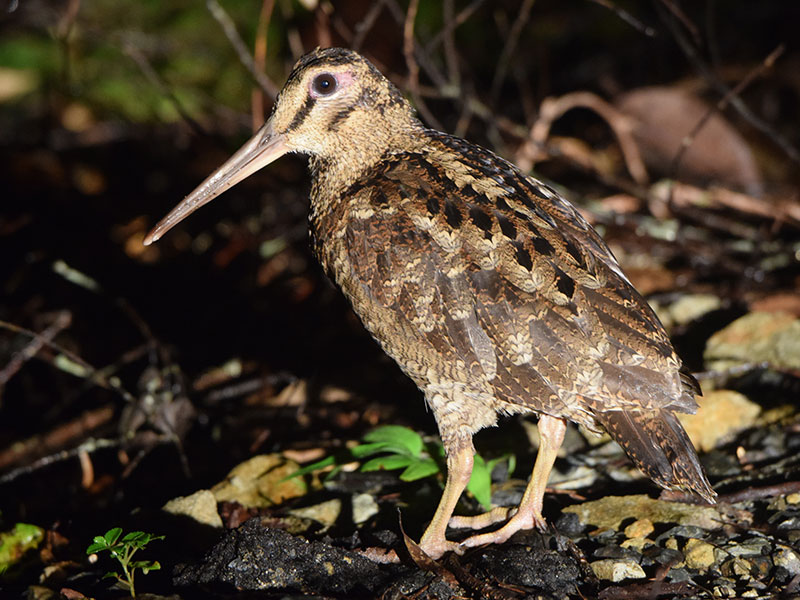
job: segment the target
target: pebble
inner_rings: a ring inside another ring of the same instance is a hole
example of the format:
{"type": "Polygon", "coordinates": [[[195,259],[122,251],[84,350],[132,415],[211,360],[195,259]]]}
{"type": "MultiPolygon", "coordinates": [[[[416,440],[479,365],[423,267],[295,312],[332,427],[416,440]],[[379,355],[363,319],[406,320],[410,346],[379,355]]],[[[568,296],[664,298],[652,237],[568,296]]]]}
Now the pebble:
{"type": "Polygon", "coordinates": [[[646,576],[641,566],[631,559],[604,559],[589,563],[595,575],[600,579],[615,582],[619,582],[625,579],[638,579],[645,578],[646,576]]]}
{"type": "Polygon", "coordinates": [[[170,500],[163,506],[163,510],[169,514],[187,516],[204,525],[208,525],[215,528],[222,528],[223,524],[222,520],[217,510],[217,501],[213,493],[209,490],[200,490],[188,496],[178,497],[170,500]]]}
{"type": "Polygon", "coordinates": [[[699,407],[695,415],[681,414],[679,418],[691,440],[700,451],[707,452],[713,449],[720,444],[730,439],[737,433],[753,425],[761,411],[761,407],[740,393],[732,390],[715,390],[704,394],[698,401],[699,407]]]}
{"type": "Polygon", "coordinates": [[[373,495],[368,493],[362,493],[352,495],[352,508],[353,522],[358,525],[362,524],[378,513],[380,509],[373,495]]]}
{"type": "Polygon", "coordinates": [[[790,573],[795,576],[800,575],[800,556],[792,550],[788,548],[780,548],[775,554],[773,558],[776,567],[783,567],[790,573]]]}
{"type": "Polygon", "coordinates": [[[342,509],[342,500],[335,498],[316,505],[294,509],[289,511],[290,515],[304,519],[311,519],[323,525],[323,531],[329,528],[337,521],[342,509]]]}
{"type": "Polygon", "coordinates": [[[714,564],[715,560],[713,545],[698,539],[689,539],[684,546],[684,556],[687,567],[703,571],[707,569],[714,564]]]}
{"type": "Polygon", "coordinates": [[[633,549],[640,552],[645,546],[654,544],[652,541],[643,537],[636,537],[623,541],[620,545],[621,547],[627,549],[633,549]]]}
{"type": "Polygon", "coordinates": [[[636,538],[644,538],[654,531],[654,526],[651,520],[645,518],[636,520],[625,528],[624,532],[627,538],[631,539],[636,538]]]}

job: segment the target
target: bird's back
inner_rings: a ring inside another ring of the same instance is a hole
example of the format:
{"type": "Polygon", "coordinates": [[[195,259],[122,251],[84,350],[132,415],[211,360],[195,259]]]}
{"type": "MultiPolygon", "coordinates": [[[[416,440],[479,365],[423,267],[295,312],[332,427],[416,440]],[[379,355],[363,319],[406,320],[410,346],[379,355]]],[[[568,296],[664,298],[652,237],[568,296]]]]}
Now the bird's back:
{"type": "Polygon", "coordinates": [[[594,414],[607,410],[637,410],[670,407],[680,411],[694,411],[692,379],[680,374],[681,364],[653,311],[625,278],[605,243],[572,206],[557,193],[490,152],[457,138],[425,129],[416,148],[392,152],[334,199],[325,197],[325,189],[314,189],[312,229],[317,255],[348,296],[369,330],[420,386],[447,381],[468,385],[492,395],[496,411],[510,413],[530,410],[568,418],[596,429],[594,414]]]}

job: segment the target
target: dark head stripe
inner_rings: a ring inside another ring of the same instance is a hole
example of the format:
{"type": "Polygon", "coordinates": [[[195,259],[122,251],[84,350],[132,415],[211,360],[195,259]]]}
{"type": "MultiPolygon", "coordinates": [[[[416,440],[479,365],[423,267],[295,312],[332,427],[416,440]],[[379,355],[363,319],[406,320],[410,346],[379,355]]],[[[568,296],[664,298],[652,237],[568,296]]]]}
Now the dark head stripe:
{"type": "Polygon", "coordinates": [[[316,98],[308,95],[305,102],[297,112],[288,127],[287,131],[292,131],[301,125],[312,109],[316,102],[316,98]]]}

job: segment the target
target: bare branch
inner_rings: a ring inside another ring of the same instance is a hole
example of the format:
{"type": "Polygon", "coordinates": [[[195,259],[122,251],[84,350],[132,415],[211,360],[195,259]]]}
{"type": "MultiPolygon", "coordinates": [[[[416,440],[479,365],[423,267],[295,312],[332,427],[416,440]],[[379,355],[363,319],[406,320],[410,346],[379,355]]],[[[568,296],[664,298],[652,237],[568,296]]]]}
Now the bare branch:
{"type": "Polygon", "coordinates": [[[630,119],[595,94],[588,92],[575,92],[556,98],[547,98],[541,104],[539,117],[532,128],[526,141],[518,151],[515,161],[518,166],[525,171],[529,171],[535,161],[541,159],[540,149],[547,139],[552,123],[566,112],[574,108],[581,107],[590,109],[606,121],[618,140],[622,154],[631,177],[639,184],[648,182],[648,175],[636,144],[632,136],[632,124],[630,119]]]}
{"type": "Polygon", "coordinates": [[[216,0],[207,0],[206,3],[208,9],[220,26],[236,52],[241,63],[249,72],[264,92],[273,100],[277,97],[279,90],[278,86],[264,73],[258,70],[244,42],[239,34],[233,21],[227,13],[216,0]]]}
{"type": "Polygon", "coordinates": [[[437,129],[442,129],[442,125],[433,115],[428,109],[419,92],[419,66],[415,57],[415,52],[414,23],[418,8],[419,0],[411,0],[406,15],[403,32],[404,36],[403,50],[408,70],[409,71],[408,80],[409,89],[417,109],[428,124],[437,129]]]}
{"type": "Polygon", "coordinates": [[[513,57],[519,38],[524,27],[527,23],[535,0],[523,0],[521,7],[508,35],[496,67],[495,74],[491,87],[491,98],[496,98],[505,79],[509,65],[513,57]]]}
{"type": "Polygon", "coordinates": [[[716,105],[709,108],[705,115],[700,119],[687,136],[681,141],[681,146],[672,162],[671,169],[672,173],[677,173],[684,155],[692,144],[697,136],[714,113],[724,111],[732,99],[737,96],[753,82],[756,78],[761,76],[767,70],[773,66],[775,62],[784,52],[785,46],[781,44],[767,56],[764,60],[733,88],[728,91],[717,103],[716,105]]]}

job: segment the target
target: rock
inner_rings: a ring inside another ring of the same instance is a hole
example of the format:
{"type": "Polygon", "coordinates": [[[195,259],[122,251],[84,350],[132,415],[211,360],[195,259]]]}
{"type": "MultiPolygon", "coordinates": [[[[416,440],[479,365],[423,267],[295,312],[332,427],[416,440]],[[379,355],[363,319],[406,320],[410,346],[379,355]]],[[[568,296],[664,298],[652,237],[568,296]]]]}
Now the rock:
{"type": "Polygon", "coordinates": [[[202,524],[217,528],[223,527],[223,522],[217,510],[217,501],[213,493],[208,490],[200,490],[190,495],[182,497],[177,497],[168,501],[162,508],[165,512],[175,515],[180,515],[187,516],[202,524]]]}
{"type": "Polygon", "coordinates": [[[572,557],[555,551],[515,544],[508,544],[501,546],[490,546],[480,551],[474,561],[475,573],[487,580],[497,579],[507,586],[525,586],[547,591],[553,594],[574,594],[577,590],[576,585],[580,577],[580,571],[577,561],[572,557]]]}
{"type": "Polygon", "coordinates": [[[688,540],[684,547],[684,555],[685,563],[688,568],[696,569],[700,571],[704,571],[713,565],[715,561],[715,549],[713,545],[701,540],[692,538],[688,540]]]}
{"type": "Polygon", "coordinates": [[[783,567],[794,576],[800,575],[800,556],[792,550],[788,548],[779,548],[773,556],[774,563],[776,567],[783,567]]]}
{"type": "Polygon", "coordinates": [[[628,518],[647,519],[654,523],[675,523],[695,526],[710,530],[719,529],[722,525],[722,518],[714,507],[656,500],[644,495],[633,495],[631,496],[609,496],[601,499],[567,507],[562,511],[577,514],[582,523],[593,525],[599,528],[617,530],[623,520],[628,518]]]}
{"type": "Polygon", "coordinates": [[[652,541],[644,537],[636,537],[623,541],[620,545],[622,548],[631,549],[641,552],[644,547],[648,545],[652,545],[654,543],[652,541]]]}
{"type": "Polygon", "coordinates": [[[237,529],[228,531],[221,540],[199,564],[176,567],[174,581],[175,585],[191,585],[215,583],[224,583],[244,591],[265,590],[279,590],[296,591],[314,595],[334,595],[348,597],[374,597],[385,584],[397,579],[397,568],[391,565],[381,566],[358,554],[318,542],[310,542],[281,530],[265,527],[261,518],[252,518],[237,529]]]}
{"type": "Polygon", "coordinates": [[[303,519],[310,519],[321,523],[325,529],[331,527],[336,521],[341,513],[342,508],[342,504],[341,500],[335,498],[316,505],[295,509],[288,511],[290,515],[303,519]]]}
{"type": "Polygon", "coordinates": [[[364,493],[352,495],[352,515],[353,521],[356,525],[360,525],[364,523],[379,512],[379,507],[372,494],[364,493]]]}
{"type": "Polygon", "coordinates": [[[625,579],[638,579],[647,577],[645,573],[640,565],[631,559],[603,559],[589,563],[596,577],[600,579],[615,582],[619,582],[625,579]]]}
{"type": "Polygon", "coordinates": [[[761,312],[752,312],[736,320],[723,329],[714,334],[707,342],[704,356],[709,369],[722,370],[742,363],[769,362],[774,368],[791,369],[800,369],[800,320],[790,313],[778,312],[771,313],[761,312]]]}
{"type": "Polygon", "coordinates": [[[711,294],[688,294],[683,296],[671,304],[664,306],[654,302],[651,304],[665,327],[669,330],[676,325],[685,325],[695,320],[712,311],[720,308],[722,304],[719,297],[711,294]]]}
{"type": "Polygon", "coordinates": [[[696,414],[681,414],[677,415],[695,446],[703,452],[708,452],[719,444],[732,438],[736,433],[754,425],[761,410],[760,406],[752,402],[740,393],[729,390],[716,390],[708,393],[698,400],[699,407],[696,414]]]}
{"type": "Polygon", "coordinates": [[[218,502],[228,501],[237,502],[246,507],[262,508],[280,503],[288,499],[304,495],[307,489],[302,477],[286,478],[300,468],[296,462],[287,459],[279,454],[256,456],[236,466],[228,475],[225,481],[218,483],[211,490],[218,502]]]}
{"type": "Polygon", "coordinates": [[[648,519],[639,519],[627,526],[624,531],[627,538],[644,538],[654,531],[654,524],[648,519]]]}

